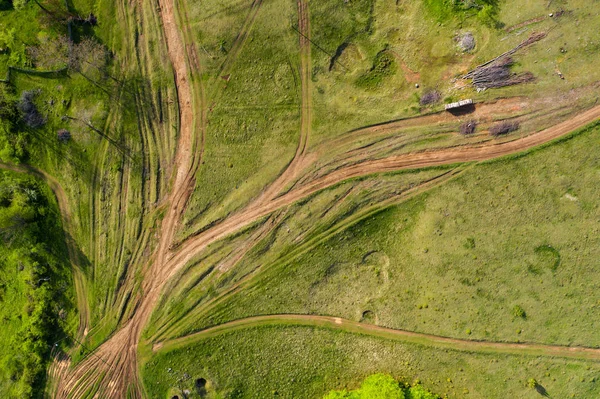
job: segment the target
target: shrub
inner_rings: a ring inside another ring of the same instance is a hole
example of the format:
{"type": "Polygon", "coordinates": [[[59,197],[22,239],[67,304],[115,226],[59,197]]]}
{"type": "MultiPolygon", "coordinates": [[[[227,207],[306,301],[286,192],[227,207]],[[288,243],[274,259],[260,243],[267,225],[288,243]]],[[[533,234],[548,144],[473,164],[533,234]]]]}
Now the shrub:
{"type": "Polygon", "coordinates": [[[29,91],[23,91],[18,104],[18,108],[21,113],[21,117],[24,123],[29,127],[34,128],[38,128],[42,126],[46,123],[45,119],[38,110],[34,100],[40,92],[40,90],[31,90],[29,91]]]}
{"type": "Polygon", "coordinates": [[[538,382],[534,378],[530,378],[528,381],[528,387],[531,388],[536,388],[538,386],[538,382]]]}
{"type": "Polygon", "coordinates": [[[442,96],[440,92],[439,91],[434,89],[435,90],[429,90],[424,93],[421,97],[419,101],[421,105],[429,105],[434,104],[440,101],[442,96]]]}
{"type": "Polygon", "coordinates": [[[515,305],[513,309],[513,316],[516,318],[520,318],[525,319],[526,317],[526,313],[522,307],[518,305],[515,305]]]}
{"type": "Polygon", "coordinates": [[[477,123],[475,120],[471,120],[461,124],[460,129],[460,134],[465,135],[470,135],[474,133],[476,131],[477,123]]]}
{"type": "Polygon", "coordinates": [[[491,127],[489,131],[492,136],[497,137],[501,135],[507,134],[514,131],[518,130],[520,126],[518,122],[514,121],[503,121],[491,127]]]}
{"type": "Polygon", "coordinates": [[[60,129],[57,133],[57,137],[60,142],[64,143],[68,142],[71,138],[71,134],[68,130],[64,129],[60,129]]]}
{"type": "Polygon", "coordinates": [[[340,390],[342,391],[332,391],[325,395],[323,399],[439,399],[439,396],[432,393],[427,390],[416,381],[414,385],[405,384],[401,384],[391,376],[382,373],[369,376],[364,380],[359,389],[352,391],[340,390]]]}

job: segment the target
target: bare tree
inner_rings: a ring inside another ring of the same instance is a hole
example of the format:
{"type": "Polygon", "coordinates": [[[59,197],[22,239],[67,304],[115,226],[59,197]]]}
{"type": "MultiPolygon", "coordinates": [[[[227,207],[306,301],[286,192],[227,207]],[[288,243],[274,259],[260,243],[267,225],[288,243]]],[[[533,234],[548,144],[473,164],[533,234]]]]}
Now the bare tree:
{"type": "Polygon", "coordinates": [[[41,45],[29,47],[27,50],[29,56],[33,61],[34,65],[38,68],[48,70],[53,70],[66,67],[69,63],[69,52],[72,43],[70,41],[66,36],[59,36],[55,38],[44,38],[40,39],[41,45]]]}
{"type": "Polygon", "coordinates": [[[489,131],[491,135],[495,137],[510,133],[511,132],[518,130],[520,126],[518,122],[514,121],[505,121],[498,123],[491,127],[489,131]]]}
{"type": "Polygon", "coordinates": [[[474,133],[477,127],[477,121],[473,120],[469,120],[469,121],[463,123],[460,127],[460,133],[463,135],[470,135],[474,133]]]}
{"type": "Polygon", "coordinates": [[[79,72],[89,78],[96,80],[105,77],[106,73],[105,67],[106,68],[108,60],[108,52],[105,46],[93,39],[86,37],[79,43],[72,46],[69,62],[69,67],[74,70],[79,72]]]}

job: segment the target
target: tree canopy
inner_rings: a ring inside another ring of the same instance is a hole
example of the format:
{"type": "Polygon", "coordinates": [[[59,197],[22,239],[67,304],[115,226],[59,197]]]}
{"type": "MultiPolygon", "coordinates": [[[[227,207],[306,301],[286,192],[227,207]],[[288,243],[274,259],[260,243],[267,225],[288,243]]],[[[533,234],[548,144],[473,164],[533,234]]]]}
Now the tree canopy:
{"type": "Polygon", "coordinates": [[[439,399],[439,396],[435,395],[427,390],[419,384],[409,385],[400,383],[391,376],[383,373],[377,373],[366,378],[358,389],[352,391],[342,390],[334,390],[325,395],[323,399],[439,399]]]}

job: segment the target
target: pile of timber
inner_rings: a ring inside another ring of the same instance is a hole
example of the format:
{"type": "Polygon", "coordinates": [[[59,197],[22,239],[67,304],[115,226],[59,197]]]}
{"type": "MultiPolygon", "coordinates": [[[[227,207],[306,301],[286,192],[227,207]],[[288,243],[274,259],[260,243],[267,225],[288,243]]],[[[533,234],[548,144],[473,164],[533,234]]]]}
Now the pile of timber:
{"type": "Polygon", "coordinates": [[[462,79],[472,79],[475,87],[484,89],[501,87],[530,82],[535,79],[533,74],[529,72],[518,74],[511,73],[510,68],[513,63],[512,55],[518,51],[539,41],[546,37],[548,33],[543,32],[531,34],[531,36],[512,49],[478,66],[473,70],[464,75],[462,79]]]}

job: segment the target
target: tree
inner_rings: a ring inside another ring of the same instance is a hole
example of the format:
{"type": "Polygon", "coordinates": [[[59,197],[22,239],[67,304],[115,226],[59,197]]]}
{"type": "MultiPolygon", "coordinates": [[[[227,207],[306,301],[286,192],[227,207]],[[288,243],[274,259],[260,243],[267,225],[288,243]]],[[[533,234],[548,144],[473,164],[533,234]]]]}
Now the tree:
{"type": "Polygon", "coordinates": [[[73,45],[69,60],[69,67],[74,70],[89,78],[97,80],[105,77],[106,73],[105,67],[106,67],[108,60],[108,52],[105,46],[93,39],[86,36],[80,43],[73,45]]]}
{"type": "Polygon", "coordinates": [[[366,378],[362,384],[360,390],[359,389],[361,399],[404,399],[404,392],[397,381],[392,376],[384,374],[375,374],[366,378]]]}
{"type": "Polygon", "coordinates": [[[59,36],[54,38],[44,37],[40,38],[40,45],[29,47],[27,50],[28,54],[37,68],[48,70],[54,70],[66,67],[69,62],[69,52],[72,43],[70,41],[66,36],[59,36]]]}
{"type": "Polygon", "coordinates": [[[42,126],[46,123],[46,119],[42,116],[37,107],[34,101],[36,97],[40,94],[40,90],[31,90],[27,91],[23,91],[20,99],[17,105],[18,110],[21,112],[21,117],[24,123],[29,127],[34,128],[38,128],[42,126]]]}

